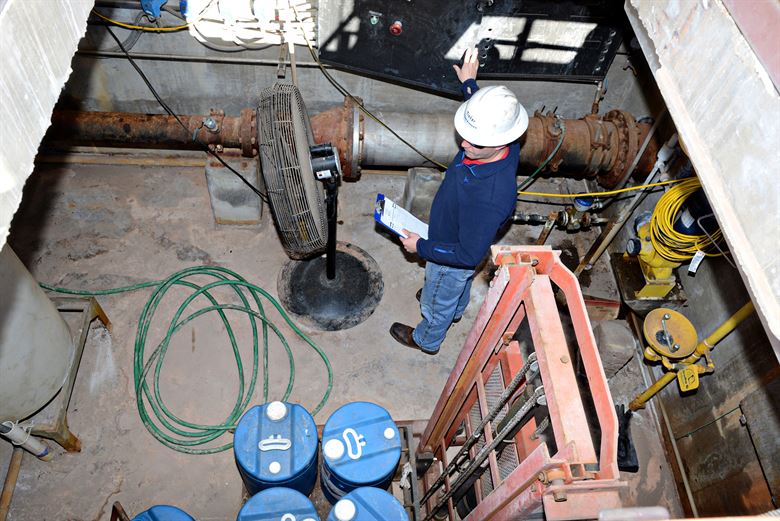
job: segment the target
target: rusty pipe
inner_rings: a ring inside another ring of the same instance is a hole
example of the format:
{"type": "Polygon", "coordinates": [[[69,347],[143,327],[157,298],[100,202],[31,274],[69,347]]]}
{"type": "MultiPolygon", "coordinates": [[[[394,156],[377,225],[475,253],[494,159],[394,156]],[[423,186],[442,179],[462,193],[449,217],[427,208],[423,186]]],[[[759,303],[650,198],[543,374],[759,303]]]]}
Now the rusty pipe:
{"type": "MultiPolygon", "coordinates": [[[[53,141],[110,146],[198,149],[193,134],[202,142],[215,147],[240,148],[243,155],[250,157],[257,154],[257,132],[254,109],[244,109],[239,117],[229,117],[217,110],[208,115],[179,116],[188,131],[184,131],[172,116],[124,113],[55,112],[47,138],[53,141]],[[209,130],[204,124],[204,119],[210,116],[218,123],[217,130],[209,130]]],[[[545,170],[552,175],[579,177],[595,177],[603,187],[612,187],[623,179],[650,128],[650,124],[638,123],[629,112],[614,110],[603,116],[590,114],[578,119],[565,119],[566,133],[562,145],[545,170]]],[[[316,142],[332,142],[339,151],[346,179],[358,179],[360,166],[409,167],[424,164],[424,159],[401,143],[382,126],[370,119],[365,119],[350,99],[343,105],[312,116],[311,123],[316,142]]],[[[446,164],[455,154],[458,144],[451,115],[398,113],[379,113],[382,120],[397,132],[411,141],[428,157],[446,164]]],[[[528,175],[542,163],[556,147],[561,134],[554,115],[537,113],[529,120],[529,128],[522,140],[520,175],[528,175]]],[[[652,169],[658,149],[655,136],[642,155],[634,172],[644,176],[652,169]]]]}
{"type": "MultiPolygon", "coordinates": [[[[549,164],[546,171],[553,174],[578,177],[596,177],[601,186],[611,188],[624,178],[650,128],[649,124],[637,123],[631,114],[625,111],[613,110],[602,116],[589,114],[579,119],[564,119],[566,131],[560,148],[549,164]]],[[[556,118],[552,113],[542,114],[538,112],[530,119],[522,149],[519,173],[527,175],[534,171],[553,152],[560,138],[560,130],[556,124],[556,118]]],[[[658,142],[653,139],[643,153],[635,172],[647,174],[653,168],[658,150],[658,142]]]]}
{"type": "MultiPolygon", "coordinates": [[[[565,119],[566,132],[560,148],[547,167],[546,172],[556,175],[579,177],[596,177],[602,186],[612,187],[624,179],[651,126],[645,123],[637,123],[631,114],[625,111],[613,110],[603,116],[590,114],[580,119],[565,119]]],[[[458,140],[450,114],[418,114],[389,112],[378,114],[383,122],[410,141],[428,157],[447,164],[458,150],[458,140]]],[[[414,151],[404,146],[385,127],[370,119],[366,119],[363,124],[360,164],[405,167],[422,164],[425,160],[414,151]]],[[[519,174],[528,175],[538,168],[555,149],[560,139],[561,134],[553,114],[537,113],[529,119],[529,127],[523,138],[519,174]]],[[[647,174],[654,166],[659,145],[654,136],[640,157],[635,171],[638,175],[647,174]]],[[[323,139],[319,141],[337,141],[341,131],[333,124],[318,129],[313,120],[314,133],[323,139]]],[[[330,118],[348,120],[350,116],[346,107],[328,111],[330,118]]]]}
{"type": "Polygon", "coordinates": [[[202,148],[195,139],[207,145],[214,146],[219,145],[225,148],[240,148],[245,156],[251,157],[256,154],[256,136],[255,111],[251,109],[243,109],[239,117],[228,117],[220,110],[212,110],[210,114],[202,115],[179,115],[178,118],[187,129],[186,131],[173,116],[158,114],[149,114],[114,112],[53,111],[52,123],[46,135],[45,140],[75,144],[89,144],[99,146],[137,147],[168,149],[172,148],[194,150],[202,148]],[[212,130],[204,123],[209,117],[217,126],[212,130]]]}

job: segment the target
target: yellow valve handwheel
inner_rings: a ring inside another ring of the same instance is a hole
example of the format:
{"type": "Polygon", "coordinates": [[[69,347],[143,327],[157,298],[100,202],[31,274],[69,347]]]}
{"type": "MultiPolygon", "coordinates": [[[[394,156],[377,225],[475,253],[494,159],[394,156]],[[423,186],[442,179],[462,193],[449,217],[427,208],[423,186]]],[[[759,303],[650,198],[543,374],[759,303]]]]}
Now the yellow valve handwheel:
{"type": "Polygon", "coordinates": [[[652,349],[662,356],[673,359],[685,358],[693,353],[698,343],[698,338],[696,330],[689,320],[679,312],[665,308],[657,308],[648,313],[644,321],[643,330],[646,340],[652,349]]]}

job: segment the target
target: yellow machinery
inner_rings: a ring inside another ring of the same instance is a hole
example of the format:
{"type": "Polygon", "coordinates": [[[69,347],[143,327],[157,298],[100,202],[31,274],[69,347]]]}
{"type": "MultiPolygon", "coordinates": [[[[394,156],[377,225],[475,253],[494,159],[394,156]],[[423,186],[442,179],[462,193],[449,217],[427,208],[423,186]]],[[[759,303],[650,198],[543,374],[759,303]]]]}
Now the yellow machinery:
{"type": "Polygon", "coordinates": [[[662,377],[646,390],[637,396],[629,405],[630,410],[635,411],[644,407],[645,403],[673,380],[677,379],[681,391],[692,391],[699,387],[699,375],[713,372],[715,368],[713,361],[709,356],[709,351],[755,310],[752,302],[748,302],[702,341],[697,343],[697,333],[694,327],[684,315],[671,309],[658,308],[650,312],[646,317],[643,328],[648,347],[644,351],[645,359],[652,361],[660,361],[668,371],[662,377]],[[697,363],[702,356],[705,360],[704,366],[697,363]]]}
{"type": "Polygon", "coordinates": [[[702,187],[697,177],[691,177],[680,182],[668,190],[658,201],[652,213],[643,213],[635,221],[636,238],[629,240],[626,249],[626,254],[637,256],[646,284],[634,295],[640,299],[662,299],[676,286],[674,269],[689,261],[696,265],[701,259],[696,257],[708,257],[721,256],[724,252],[717,243],[723,238],[719,227],[709,234],[700,221],[705,218],[714,218],[712,213],[699,216],[688,207],[688,202],[702,187]]]}
{"type": "Polygon", "coordinates": [[[676,277],[674,271],[681,263],[668,260],[658,253],[652,243],[649,214],[647,219],[637,223],[637,239],[632,239],[629,243],[627,254],[636,254],[646,283],[640,290],[635,291],[635,297],[643,299],[662,299],[676,286],[676,277]]]}

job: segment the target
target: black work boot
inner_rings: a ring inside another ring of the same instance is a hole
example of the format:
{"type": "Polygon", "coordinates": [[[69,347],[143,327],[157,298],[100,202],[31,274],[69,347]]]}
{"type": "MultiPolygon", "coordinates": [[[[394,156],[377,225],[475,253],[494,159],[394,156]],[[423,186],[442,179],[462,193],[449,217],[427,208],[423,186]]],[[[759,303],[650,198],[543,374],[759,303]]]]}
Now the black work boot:
{"type": "Polygon", "coordinates": [[[394,322],[389,331],[391,335],[396,341],[405,346],[414,349],[430,355],[435,355],[437,352],[430,352],[422,349],[415,341],[412,334],[415,329],[402,323],[394,322]]]}

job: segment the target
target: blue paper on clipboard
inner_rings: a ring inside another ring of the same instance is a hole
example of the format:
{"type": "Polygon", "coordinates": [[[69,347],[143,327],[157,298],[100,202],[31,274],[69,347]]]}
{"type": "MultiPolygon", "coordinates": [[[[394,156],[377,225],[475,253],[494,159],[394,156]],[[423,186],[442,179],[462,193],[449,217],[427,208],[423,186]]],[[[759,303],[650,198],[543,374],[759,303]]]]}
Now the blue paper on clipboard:
{"type": "Polygon", "coordinates": [[[408,236],[401,231],[404,229],[417,234],[424,239],[428,239],[428,225],[417,218],[402,207],[380,193],[377,194],[374,216],[375,220],[379,223],[405,239],[408,236]]]}

